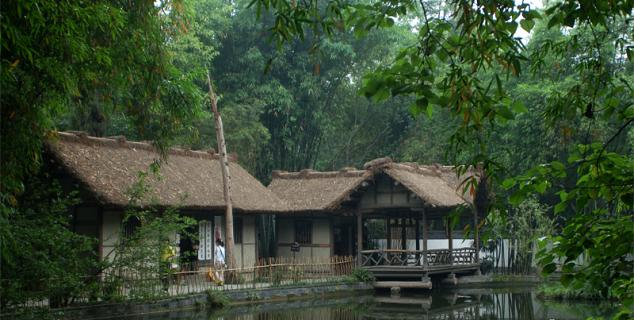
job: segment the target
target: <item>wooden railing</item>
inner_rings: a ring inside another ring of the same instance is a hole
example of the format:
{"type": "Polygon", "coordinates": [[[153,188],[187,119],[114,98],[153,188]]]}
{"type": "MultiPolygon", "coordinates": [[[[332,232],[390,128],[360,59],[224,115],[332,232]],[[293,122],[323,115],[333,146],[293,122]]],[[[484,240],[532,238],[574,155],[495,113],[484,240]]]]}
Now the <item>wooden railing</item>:
{"type": "Polygon", "coordinates": [[[339,282],[351,274],[356,265],[356,259],[352,257],[332,256],[334,257],[296,257],[298,258],[284,257],[261,259],[255,264],[249,267],[215,269],[213,265],[203,264],[180,265],[180,271],[173,271],[168,274],[160,275],[140,274],[133,272],[109,274],[104,277],[106,281],[116,280],[119,285],[115,287],[117,295],[124,298],[140,298],[160,296],[173,296],[203,292],[209,290],[240,290],[315,283],[339,282]]]}
{"type": "Polygon", "coordinates": [[[423,251],[424,250],[400,250],[396,249],[368,250],[361,251],[361,266],[427,266],[450,265],[457,265],[472,264],[476,263],[476,252],[474,248],[461,248],[452,250],[444,249],[439,249],[423,251]]]}

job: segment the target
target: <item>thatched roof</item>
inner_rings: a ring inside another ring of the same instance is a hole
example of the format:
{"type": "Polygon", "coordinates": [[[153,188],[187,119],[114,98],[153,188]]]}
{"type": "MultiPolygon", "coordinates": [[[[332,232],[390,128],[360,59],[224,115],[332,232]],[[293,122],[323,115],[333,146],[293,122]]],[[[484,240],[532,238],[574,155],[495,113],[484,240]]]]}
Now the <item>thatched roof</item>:
{"type": "MultiPolygon", "coordinates": [[[[48,143],[53,157],[68,171],[85,185],[102,204],[121,206],[127,206],[130,200],[127,192],[138,180],[138,172],[148,170],[149,165],[161,157],[150,143],[126,141],[123,137],[109,138],[98,138],[79,133],[58,132],[48,143]]],[[[151,175],[146,179],[150,192],[139,204],[143,205],[152,204],[193,209],[225,209],[223,187],[219,156],[213,152],[195,151],[172,148],[167,153],[166,161],[162,163],[160,170],[161,179],[156,179],[151,175]]],[[[230,161],[229,167],[232,185],[232,202],[235,209],[250,212],[276,212],[288,210],[286,204],[272,193],[234,161],[230,161]]]]}
{"type": "Polygon", "coordinates": [[[421,198],[426,206],[437,207],[453,207],[471,202],[471,197],[462,193],[465,178],[473,174],[472,170],[459,178],[456,173],[454,167],[437,165],[425,166],[412,163],[395,163],[389,158],[379,158],[366,163],[363,170],[345,168],[340,171],[328,172],[320,172],[309,170],[294,173],[280,172],[274,172],[272,181],[268,188],[290,206],[291,211],[309,211],[332,210],[337,209],[343,200],[362,185],[363,181],[372,180],[376,174],[385,173],[421,198]]]}
{"type": "Polygon", "coordinates": [[[330,172],[317,172],[310,170],[304,170],[300,172],[292,173],[274,171],[272,177],[272,181],[268,187],[271,191],[286,202],[290,208],[290,211],[316,211],[336,209],[342,200],[359,187],[360,184],[371,177],[371,173],[364,170],[344,169],[340,171],[330,172]]]}

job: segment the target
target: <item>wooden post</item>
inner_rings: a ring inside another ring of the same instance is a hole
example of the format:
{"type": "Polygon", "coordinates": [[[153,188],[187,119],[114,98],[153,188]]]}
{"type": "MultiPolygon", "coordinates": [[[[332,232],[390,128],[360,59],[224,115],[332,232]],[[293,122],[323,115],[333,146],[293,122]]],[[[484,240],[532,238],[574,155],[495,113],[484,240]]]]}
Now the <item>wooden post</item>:
{"type": "Polygon", "coordinates": [[[231,193],[231,182],[229,170],[229,164],[227,154],[222,121],[217,108],[217,97],[213,91],[210,75],[208,71],[207,76],[209,92],[211,108],[214,114],[216,134],[218,147],[218,151],[220,152],[220,163],[223,181],[223,193],[226,207],[225,220],[225,238],[226,242],[225,247],[225,262],[229,268],[233,268],[235,265],[234,246],[233,227],[233,215],[231,193]]]}
{"type": "Polygon", "coordinates": [[[475,254],[474,261],[475,263],[479,263],[479,253],[480,247],[479,240],[479,228],[478,224],[479,224],[478,218],[478,214],[477,210],[474,209],[474,242],[475,254]]]}
{"type": "Polygon", "coordinates": [[[446,227],[448,238],[449,259],[449,264],[453,264],[453,237],[452,233],[453,233],[450,219],[447,216],[446,223],[446,227]]]}
{"type": "Polygon", "coordinates": [[[428,264],[427,258],[428,242],[428,236],[429,238],[428,232],[428,228],[427,217],[426,212],[424,207],[422,211],[423,229],[423,264],[426,265],[428,264]]]}
{"type": "Polygon", "coordinates": [[[363,219],[361,210],[358,207],[356,216],[357,218],[357,240],[356,238],[357,244],[357,266],[361,266],[362,261],[362,257],[361,252],[363,249],[363,219]]]}
{"type": "Polygon", "coordinates": [[[391,232],[391,220],[388,216],[386,219],[386,229],[387,227],[386,234],[386,240],[387,242],[386,247],[387,249],[391,249],[391,239],[392,241],[391,232]]]}
{"type": "Polygon", "coordinates": [[[401,239],[402,243],[401,244],[401,249],[403,250],[407,250],[407,242],[406,225],[407,219],[405,218],[400,218],[401,226],[401,239]]]}
{"type": "Polygon", "coordinates": [[[418,252],[420,249],[420,220],[419,218],[415,218],[415,235],[416,241],[415,248],[418,252]]]}
{"type": "Polygon", "coordinates": [[[420,220],[417,216],[415,219],[415,239],[416,237],[415,250],[418,252],[415,254],[416,260],[416,265],[419,265],[420,261],[421,258],[419,254],[420,248],[420,220]]]}

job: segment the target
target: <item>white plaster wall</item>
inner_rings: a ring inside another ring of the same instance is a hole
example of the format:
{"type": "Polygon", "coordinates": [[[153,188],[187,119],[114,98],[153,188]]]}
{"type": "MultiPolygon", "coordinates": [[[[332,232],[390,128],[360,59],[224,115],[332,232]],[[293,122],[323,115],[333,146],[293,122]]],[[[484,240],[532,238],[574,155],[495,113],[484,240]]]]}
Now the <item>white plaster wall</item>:
{"type": "Polygon", "coordinates": [[[255,217],[246,217],[246,215],[243,219],[242,249],[241,262],[242,267],[249,267],[255,265],[257,259],[256,254],[256,226],[255,217]]]}
{"type": "MultiPolygon", "coordinates": [[[[235,243],[234,250],[234,255],[237,268],[238,267],[248,267],[253,266],[256,262],[257,257],[256,254],[256,224],[254,216],[241,216],[242,222],[242,243],[235,243]]],[[[224,216],[215,216],[212,218],[214,224],[213,235],[214,239],[212,240],[215,242],[215,230],[219,227],[221,231],[221,235],[223,239],[226,239],[226,228],[224,216]]],[[[214,245],[214,251],[215,249],[215,244],[214,245]]]]}
{"type": "Polygon", "coordinates": [[[102,259],[112,260],[114,257],[113,251],[115,247],[119,240],[119,236],[121,228],[122,220],[122,215],[121,211],[104,211],[102,218],[102,259]]]}
{"type": "MultiPolygon", "coordinates": [[[[302,245],[299,252],[294,255],[297,257],[331,257],[332,233],[330,220],[326,219],[309,219],[312,223],[312,239],[311,244],[302,245]]],[[[277,244],[277,255],[281,257],[292,257],[293,255],[288,244],[294,243],[295,239],[294,220],[290,219],[279,219],[276,221],[277,225],[277,244]]]]}
{"type": "Polygon", "coordinates": [[[331,240],[331,234],[330,221],[323,219],[313,219],[312,222],[312,244],[330,244],[331,240]]]}

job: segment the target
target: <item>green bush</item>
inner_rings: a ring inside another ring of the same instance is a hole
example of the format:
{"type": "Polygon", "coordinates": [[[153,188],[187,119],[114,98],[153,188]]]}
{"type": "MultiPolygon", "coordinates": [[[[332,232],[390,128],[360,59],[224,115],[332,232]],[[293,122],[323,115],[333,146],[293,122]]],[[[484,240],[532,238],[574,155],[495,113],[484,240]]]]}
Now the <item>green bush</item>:
{"type": "Polygon", "coordinates": [[[369,271],[365,269],[359,268],[354,268],[351,274],[352,278],[358,282],[360,282],[369,283],[374,282],[375,278],[373,274],[369,271]]]}
{"type": "Polygon", "coordinates": [[[212,290],[208,290],[207,292],[208,308],[213,309],[226,307],[229,303],[229,300],[227,296],[221,291],[212,290]]]}
{"type": "Polygon", "coordinates": [[[558,300],[573,299],[587,299],[591,300],[596,299],[601,299],[601,296],[599,292],[590,288],[585,287],[583,288],[578,288],[566,287],[559,283],[548,283],[541,285],[538,289],[538,297],[545,299],[554,299],[558,300]]]}

